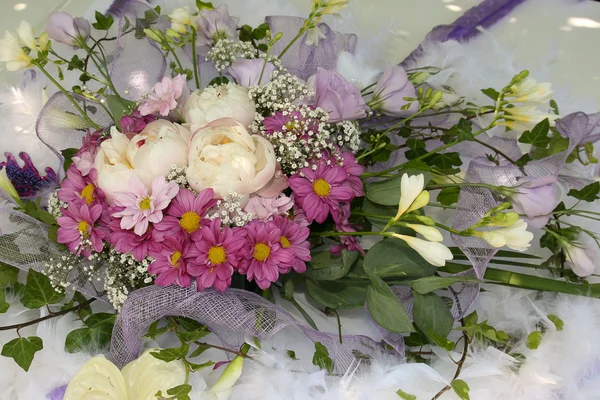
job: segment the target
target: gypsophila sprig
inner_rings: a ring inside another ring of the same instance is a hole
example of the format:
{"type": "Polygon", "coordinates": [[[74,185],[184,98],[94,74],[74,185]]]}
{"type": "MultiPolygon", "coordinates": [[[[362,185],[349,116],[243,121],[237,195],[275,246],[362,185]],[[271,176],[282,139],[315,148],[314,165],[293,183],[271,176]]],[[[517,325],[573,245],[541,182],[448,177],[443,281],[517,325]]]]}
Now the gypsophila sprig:
{"type": "Polygon", "coordinates": [[[228,195],[223,199],[217,201],[216,207],[209,212],[208,218],[212,220],[219,219],[223,227],[232,226],[242,227],[254,219],[254,216],[250,213],[244,211],[242,205],[244,200],[241,194],[230,191],[228,195]]]}
{"type": "Polygon", "coordinates": [[[232,65],[233,62],[237,60],[248,59],[253,59],[258,57],[258,51],[250,42],[236,41],[229,39],[221,39],[211,48],[206,57],[206,61],[210,61],[214,64],[217,71],[222,72],[232,65]]]}

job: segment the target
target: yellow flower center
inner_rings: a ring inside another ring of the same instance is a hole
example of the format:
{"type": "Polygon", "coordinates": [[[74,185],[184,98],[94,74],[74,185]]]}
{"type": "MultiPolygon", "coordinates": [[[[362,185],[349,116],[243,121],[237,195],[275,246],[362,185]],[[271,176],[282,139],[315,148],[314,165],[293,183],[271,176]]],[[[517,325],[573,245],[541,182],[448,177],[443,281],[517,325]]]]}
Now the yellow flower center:
{"type": "Polygon", "coordinates": [[[180,221],[180,226],[187,232],[191,234],[195,232],[199,229],[201,218],[198,214],[192,211],[190,211],[183,214],[180,221]]]}
{"type": "Polygon", "coordinates": [[[287,131],[292,132],[293,132],[301,128],[299,123],[296,121],[291,121],[285,124],[287,131]]]}
{"type": "Polygon", "coordinates": [[[142,210],[147,210],[151,209],[151,199],[147,197],[148,198],[145,198],[140,202],[139,207],[142,210]]]}
{"type": "Polygon", "coordinates": [[[233,139],[232,141],[228,136],[223,136],[225,137],[221,140],[220,144],[222,145],[226,144],[233,143],[233,139]]]}
{"type": "Polygon", "coordinates": [[[172,265],[176,268],[179,268],[178,262],[182,256],[182,253],[178,251],[176,251],[171,255],[171,259],[170,261],[172,265]]]}
{"type": "Polygon", "coordinates": [[[325,180],[321,178],[318,178],[313,184],[313,189],[316,194],[321,197],[329,196],[331,187],[329,183],[325,180]]]}
{"type": "Polygon", "coordinates": [[[85,199],[86,204],[89,205],[95,200],[95,194],[94,196],[95,186],[91,183],[89,183],[81,192],[80,198],[85,199]]]}
{"type": "Polygon", "coordinates": [[[291,247],[291,243],[290,242],[286,237],[282,236],[281,235],[280,242],[283,248],[287,248],[291,247]]]}
{"type": "Polygon", "coordinates": [[[78,225],[78,229],[80,232],[84,237],[88,237],[88,229],[90,225],[85,221],[81,221],[78,225]]]}
{"type": "MultiPolygon", "coordinates": [[[[216,265],[224,263],[226,260],[226,253],[224,247],[220,246],[214,246],[209,249],[208,254],[208,258],[211,263],[216,265]]],[[[212,273],[212,269],[211,267],[211,271],[212,273]]]]}
{"type": "Polygon", "coordinates": [[[257,243],[254,247],[253,257],[258,261],[265,261],[270,255],[271,249],[267,244],[263,243],[257,243]]]}

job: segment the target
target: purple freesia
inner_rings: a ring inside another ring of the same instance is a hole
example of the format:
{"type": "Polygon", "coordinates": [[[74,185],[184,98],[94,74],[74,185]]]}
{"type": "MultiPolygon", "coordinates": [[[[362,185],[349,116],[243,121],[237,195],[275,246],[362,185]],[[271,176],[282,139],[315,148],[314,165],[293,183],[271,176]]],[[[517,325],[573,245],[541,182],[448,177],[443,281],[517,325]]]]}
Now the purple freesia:
{"type": "Polygon", "coordinates": [[[359,89],[338,73],[319,68],[317,73],[308,79],[308,87],[315,93],[314,104],[328,112],[330,116],[330,122],[340,122],[346,120],[354,120],[363,118],[367,116],[367,107],[359,89]]]}
{"type": "Polygon", "coordinates": [[[197,19],[198,31],[198,45],[202,46],[207,45],[212,45],[221,39],[235,39],[237,36],[237,31],[239,20],[239,18],[230,16],[229,14],[227,5],[221,5],[213,10],[205,9],[201,10],[197,19]]]}
{"type": "Polygon", "coordinates": [[[410,81],[406,72],[401,66],[394,66],[388,65],[385,69],[383,74],[374,88],[373,100],[369,104],[373,110],[377,110],[386,115],[398,117],[407,116],[413,114],[418,111],[419,105],[417,101],[413,101],[410,105],[408,109],[404,110],[401,108],[411,102],[404,99],[407,97],[412,98],[416,98],[416,93],[414,85],[410,81]]]}
{"type": "Polygon", "coordinates": [[[530,226],[537,229],[543,228],[547,223],[550,218],[550,213],[554,210],[558,203],[557,196],[557,178],[554,176],[547,176],[539,178],[535,178],[526,176],[519,179],[520,186],[516,187],[519,193],[512,198],[513,207],[516,212],[525,214],[529,217],[528,221],[530,226]]]}
{"type": "Polygon", "coordinates": [[[48,19],[47,30],[48,34],[51,39],[74,47],[82,47],[81,44],[85,42],[89,37],[91,30],[90,22],[83,18],[78,17],[74,18],[66,12],[56,12],[48,19]]]}
{"type": "Polygon", "coordinates": [[[235,79],[238,84],[244,87],[258,86],[260,84],[264,84],[270,82],[271,78],[271,74],[275,71],[276,67],[271,63],[267,63],[265,66],[265,61],[262,59],[243,59],[234,61],[228,70],[228,71],[235,79]]]}

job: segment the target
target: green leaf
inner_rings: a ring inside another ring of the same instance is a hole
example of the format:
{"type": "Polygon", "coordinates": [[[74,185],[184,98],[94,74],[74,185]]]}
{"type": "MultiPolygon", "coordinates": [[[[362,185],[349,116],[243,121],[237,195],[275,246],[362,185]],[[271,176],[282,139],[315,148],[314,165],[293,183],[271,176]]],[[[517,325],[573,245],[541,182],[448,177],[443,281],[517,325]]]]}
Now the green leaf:
{"type": "Polygon", "coordinates": [[[406,400],[417,400],[417,398],[415,395],[409,394],[401,390],[398,390],[396,393],[401,399],[406,400]]]}
{"type": "Polygon", "coordinates": [[[192,358],[196,357],[202,354],[211,347],[207,346],[209,345],[200,344],[190,355],[189,357],[192,358]]]}
{"type": "Polygon", "coordinates": [[[586,186],[580,190],[572,189],[568,192],[568,196],[573,197],[581,201],[592,202],[600,198],[597,196],[600,192],[600,182],[595,182],[586,186]]]}
{"type": "Polygon", "coordinates": [[[5,301],[5,293],[4,289],[0,289],[0,314],[6,313],[10,307],[10,304],[5,301]]]}
{"type": "Polygon", "coordinates": [[[462,117],[456,127],[458,130],[458,134],[457,136],[459,141],[473,141],[475,138],[472,131],[472,122],[469,121],[462,117]]]}
{"type": "Polygon", "coordinates": [[[65,295],[56,291],[52,286],[49,278],[33,269],[30,269],[28,274],[26,283],[21,301],[24,306],[31,309],[36,309],[48,305],[58,303],[63,299],[65,295]]]}
{"type": "Polygon", "coordinates": [[[85,322],[86,326],[92,329],[102,328],[106,326],[113,326],[116,319],[116,315],[109,313],[98,313],[90,316],[85,322]]]}
{"type": "Polygon", "coordinates": [[[287,350],[287,352],[286,353],[289,358],[295,361],[299,360],[298,359],[296,356],[296,353],[292,350],[287,350]]]}
{"type": "Polygon", "coordinates": [[[553,322],[556,327],[557,331],[562,331],[564,327],[564,321],[557,316],[558,315],[551,314],[547,316],[549,320],[553,322]]]}
{"type": "Polygon", "coordinates": [[[0,262],[0,289],[5,288],[17,282],[19,271],[19,269],[4,263],[0,262]]]}
{"type": "Polygon", "coordinates": [[[111,341],[114,319],[112,321],[105,316],[98,314],[94,314],[84,322],[87,324],[89,323],[92,327],[88,326],[84,328],[77,329],[69,333],[65,340],[65,352],[73,353],[89,351],[93,349],[104,349],[111,341]],[[100,315],[100,317],[94,318],[96,315],[100,315]],[[92,322],[88,322],[91,318],[92,322]]]}
{"type": "Polygon", "coordinates": [[[148,332],[143,336],[154,340],[158,337],[162,335],[168,331],[169,327],[168,325],[165,325],[159,328],[158,326],[162,320],[158,320],[151,324],[151,325],[148,330],[148,332]]]}
{"type": "Polygon", "coordinates": [[[195,364],[188,361],[186,361],[186,365],[188,365],[193,373],[201,369],[211,366],[215,365],[215,362],[211,361],[208,361],[204,363],[200,364],[195,364]]]}
{"type": "Polygon", "coordinates": [[[435,273],[436,268],[423,259],[416,251],[411,248],[403,241],[395,239],[386,239],[375,244],[367,253],[364,260],[364,270],[369,275],[384,277],[419,278],[427,276],[431,276],[435,273]]]}
{"type": "Polygon", "coordinates": [[[442,277],[432,276],[418,279],[412,283],[412,289],[420,294],[425,294],[441,289],[448,287],[456,283],[463,282],[480,282],[477,278],[473,277],[466,276],[458,277],[442,277]]]}
{"type": "Polygon", "coordinates": [[[427,334],[429,342],[436,346],[441,348],[447,351],[453,351],[455,347],[455,343],[445,337],[440,335],[434,331],[429,331],[427,334]]]}
{"type": "Polygon", "coordinates": [[[432,331],[438,335],[445,338],[448,336],[454,324],[454,319],[448,308],[440,297],[432,293],[426,294],[420,294],[413,290],[414,305],[413,306],[413,316],[414,322],[429,338],[432,331]]]}
{"type": "Polygon", "coordinates": [[[528,154],[524,154],[524,155],[519,158],[519,159],[515,161],[515,165],[519,167],[523,167],[533,160],[531,156],[528,154]]]}
{"type": "Polygon", "coordinates": [[[34,336],[26,338],[17,338],[5,344],[2,349],[1,355],[6,357],[13,358],[18,365],[27,372],[33,360],[35,353],[43,349],[43,342],[41,338],[34,336]]]}
{"type": "Polygon", "coordinates": [[[315,352],[313,356],[312,363],[322,369],[326,370],[329,374],[333,373],[334,369],[334,361],[330,358],[328,350],[324,345],[319,342],[315,342],[315,352]]]}
{"type": "Polygon", "coordinates": [[[456,152],[449,152],[445,153],[439,153],[433,154],[426,159],[427,163],[432,166],[436,167],[443,170],[449,170],[462,165],[462,161],[460,157],[460,153],[456,152]]]}
{"type": "Polygon", "coordinates": [[[552,155],[557,154],[568,149],[570,143],[569,139],[564,137],[557,131],[552,131],[552,135],[549,146],[546,148],[538,147],[533,151],[532,156],[533,159],[536,160],[542,159],[552,155]]]}
{"type": "Polygon", "coordinates": [[[539,123],[530,131],[525,131],[521,136],[518,141],[525,144],[530,144],[537,147],[546,148],[551,141],[551,139],[548,135],[550,130],[550,126],[549,119],[545,119],[539,123]]]}
{"type": "Polygon", "coordinates": [[[73,353],[82,352],[91,349],[92,335],[90,328],[81,328],[71,331],[67,336],[65,340],[65,351],[69,353],[73,353]]]}
{"type": "Polygon", "coordinates": [[[202,9],[214,10],[214,7],[212,3],[210,2],[204,2],[200,0],[196,0],[196,4],[199,11],[204,10],[202,9]]]}
{"type": "Polygon", "coordinates": [[[405,345],[409,347],[421,347],[426,345],[430,343],[426,335],[416,327],[416,332],[411,333],[410,335],[405,337],[405,345]]]}
{"type": "Polygon", "coordinates": [[[552,110],[555,115],[560,115],[559,109],[557,103],[553,98],[552,100],[550,100],[549,104],[552,110]]]}
{"type": "Polygon", "coordinates": [[[359,254],[357,251],[351,251],[344,250],[341,256],[334,256],[328,251],[326,251],[314,254],[310,263],[308,263],[307,270],[304,275],[309,278],[320,281],[328,281],[337,280],[345,276],[358,258],[359,254]]]}
{"type": "Polygon", "coordinates": [[[426,144],[424,140],[413,138],[411,138],[406,140],[406,146],[411,149],[414,150],[426,149],[426,144]]]}
{"type": "Polygon", "coordinates": [[[327,281],[315,281],[308,279],[304,283],[310,296],[319,303],[327,307],[334,309],[346,309],[359,308],[363,307],[366,300],[367,287],[357,285],[356,281],[349,280],[327,281]]]}
{"type": "Polygon", "coordinates": [[[485,89],[481,90],[484,95],[495,101],[497,101],[497,100],[500,95],[500,93],[494,89],[492,88],[487,88],[489,89],[485,89]]]}
{"type": "Polygon", "coordinates": [[[441,205],[449,206],[458,202],[460,191],[460,187],[446,187],[439,192],[437,196],[437,200],[441,205]]]}
{"type": "Polygon", "coordinates": [[[527,348],[534,350],[538,348],[542,341],[544,336],[542,332],[540,331],[535,331],[531,333],[530,333],[527,338],[526,343],[527,348]]]}
{"type": "Polygon", "coordinates": [[[169,362],[185,358],[189,351],[189,344],[184,344],[180,347],[176,348],[162,349],[156,352],[149,353],[156,358],[163,361],[169,362]]]}
{"type": "Polygon", "coordinates": [[[120,96],[114,95],[106,95],[107,105],[115,119],[115,121],[120,128],[119,120],[125,115],[129,115],[137,105],[135,102],[121,98],[120,96]]]}
{"type": "Polygon", "coordinates": [[[195,331],[185,332],[178,332],[177,335],[180,339],[186,342],[192,342],[197,341],[202,338],[210,334],[210,331],[205,327],[200,328],[202,329],[193,330],[195,331]]]}
{"type": "Polygon", "coordinates": [[[95,29],[104,31],[108,31],[114,23],[114,19],[112,15],[108,14],[106,16],[100,12],[96,11],[95,16],[97,21],[92,24],[92,25],[95,29]]]}
{"type": "Polygon", "coordinates": [[[409,316],[404,307],[392,290],[383,280],[377,277],[371,277],[372,285],[367,288],[367,304],[368,310],[372,317],[379,325],[388,330],[395,333],[407,333],[415,331],[409,316]]]}
{"type": "Polygon", "coordinates": [[[208,86],[219,86],[224,85],[230,82],[228,78],[226,77],[216,77],[210,81],[208,86]]]}
{"type": "Polygon", "coordinates": [[[469,394],[470,390],[469,386],[468,385],[465,381],[459,379],[455,379],[455,380],[451,382],[451,386],[458,397],[462,400],[470,400],[469,394]]]}

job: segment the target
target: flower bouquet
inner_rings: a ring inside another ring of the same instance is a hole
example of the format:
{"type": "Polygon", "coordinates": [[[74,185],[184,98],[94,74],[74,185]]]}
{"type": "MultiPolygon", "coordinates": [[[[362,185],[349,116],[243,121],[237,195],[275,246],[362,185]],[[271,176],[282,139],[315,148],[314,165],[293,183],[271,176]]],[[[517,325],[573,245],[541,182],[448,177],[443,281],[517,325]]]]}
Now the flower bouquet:
{"type": "MultiPolygon", "coordinates": [[[[561,117],[549,83],[537,83],[525,70],[501,87],[483,89],[489,101],[478,105],[461,97],[459,89],[440,83],[444,70],[429,66],[389,65],[371,77],[354,73],[356,36],[333,32],[321,19],[342,10],[347,0],[315,0],[308,18],[270,17],[260,26],[241,25],[226,7],[198,1],[196,9],[178,8],[167,15],[142,3],[116,3],[107,15],[97,13],[95,23],[60,12],[51,16],[46,31],[37,37],[26,21],[0,41],[0,59],[11,70],[34,68],[60,89],[46,103],[35,126],[39,138],[60,158],[61,168],[40,173],[25,153],[23,168],[11,153],[0,169],[3,192],[0,259],[8,290],[22,292],[22,304],[29,308],[48,307],[49,317],[76,311],[85,326],[66,337],[67,351],[81,351],[87,345],[106,346],[112,337],[109,359],[120,368],[139,357],[143,335],[155,338],[168,332],[177,334],[181,347],[155,350],[141,357],[149,363],[172,363],[164,381],[149,395],[189,398],[189,372],[208,366],[190,361],[211,346],[198,340],[212,331],[223,346],[239,358],[251,358],[248,337],[267,339],[285,326],[296,326],[315,343],[314,365],[340,375],[356,362],[385,351],[404,358],[406,347],[431,346],[452,351],[458,344],[448,338],[457,321],[465,336],[464,349],[481,334],[505,349],[508,337],[467,312],[484,283],[599,297],[599,288],[584,279],[596,270],[587,251],[598,244],[596,234],[569,221],[571,216],[597,218],[596,213],[577,208],[578,203],[597,201],[600,184],[561,175],[566,163],[594,163],[593,144],[598,138],[598,116],[580,113],[561,117]],[[363,306],[382,336],[379,342],[364,336],[320,332],[312,318],[295,299],[296,292],[304,292],[328,314],[363,306]],[[541,233],[540,244],[553,252],[546,261],[526,252],[534,238],[533,230],[541,233]],[[110,303],[117,313],[90,314],[94,297],[110,303]],[[273,301],[291,303],[305,319],[300,322],[273,301]],[[15,267],[29,271],[25,286],[16,282],[15,267]],[[558,189],[565,188],[577,204],[561,201],[558,189]],[[67,89],[65,72],[74,72],[79,81],[67,89]],[[59,311],[50,311],[70,293],[74,297],[59,311]],[[523,271],[533,268],[545,271],[541,277],[523,271]]],[[[20,337],[6,344],[1,352],[27,369],[43,344],[38,337],[20,337]]],[[[80,398],[87,384],[84,372],[70,383],[64,399],[80,398]]],[[[94,360],[123,379],[135,381],[132,363],[121,372],[106,360],[94,360]]],[[[235,370],[225,383],[212,388],[217,392],[231,387],[239,375],[235,370]]],[[[458,379],[441,390],[469,391],[458,379]]],[[[118,399],[147,397],[132,390],[118,399]]]]}

